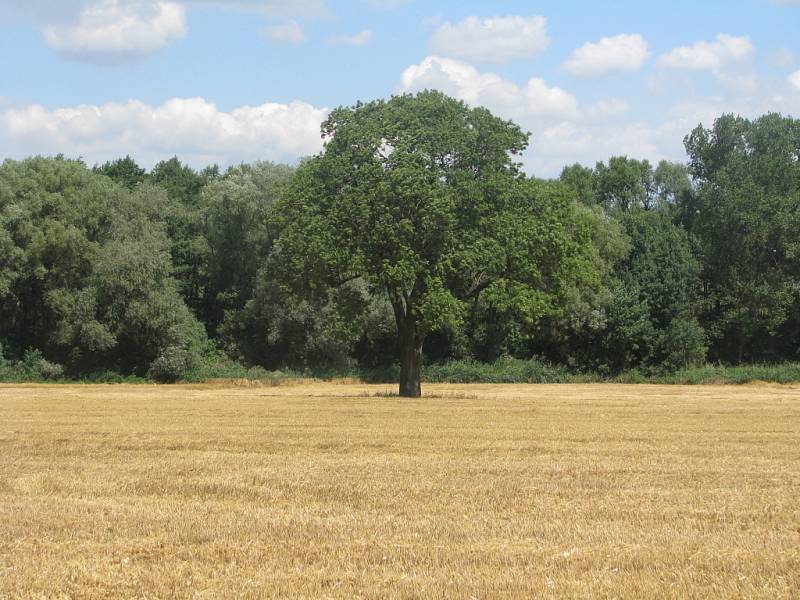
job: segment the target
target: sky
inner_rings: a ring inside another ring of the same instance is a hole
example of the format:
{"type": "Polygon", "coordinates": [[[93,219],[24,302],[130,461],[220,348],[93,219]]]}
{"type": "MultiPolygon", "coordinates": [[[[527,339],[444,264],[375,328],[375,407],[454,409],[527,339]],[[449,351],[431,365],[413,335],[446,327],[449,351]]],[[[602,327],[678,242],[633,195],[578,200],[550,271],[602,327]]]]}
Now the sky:
{"type": "Polygon", "coordinates": [[[174,155],[196,168],[262,160],[291,163],[322,150],[319,126],[331,108],[428,88],[437,89],[519,123],[532,137],[522,162],[529,175],[556,177],[563,166],[578,162],[590,166],[613,155],[685,161],[682,139],[698,124],[709,126],[724,112],[753,118],[770,111],[800,118],[800,0],[539,1],[309,0],[0,0],[0,159],[61,153],[94,164],[130,154],[145,168],[174,155]]]}

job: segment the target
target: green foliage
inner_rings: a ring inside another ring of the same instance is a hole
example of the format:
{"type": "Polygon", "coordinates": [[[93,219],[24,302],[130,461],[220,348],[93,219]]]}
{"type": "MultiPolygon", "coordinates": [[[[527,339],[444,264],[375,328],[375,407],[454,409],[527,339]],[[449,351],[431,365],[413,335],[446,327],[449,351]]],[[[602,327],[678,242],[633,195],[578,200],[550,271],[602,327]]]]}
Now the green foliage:
{"type": "Polygon", "coordinates": [[[88,169],[81,161],[40,157],[0,164],[0,381],[60,381],[70,377],[90,381],[200,381],[211,378],[241,378],[277,381],[288,375],[398,377],[397,359],[406,394],[416,394],[423,355],[429,364],[426,379],[440,381],[536,381],[597,380],[685,382],[796,379],[795,367],[699,367],[707,357],[728,362],[799,360],[800,348],[800,121],[771,114],[753,121],[725,115],[710,128],[697,127],[685,140],[690,165],[615,157],[591,167],[566,166],[557,182],[526,179],[515,162],[529,139],[516,125],[434,91],[334,109],[323,126],[325,151],[296,168],[268,163],[196,170],[174,158],[159,163],[148,173],[129,156],[88,169]]]}
{"type": "Polygon", "coordinates": [[[616,210],[625,211],[635,208],[641,207],[646,209],[653,208],[653,200],[655,188],[653,169],[647,160],[641,161],[623,156],[609,158],[608,165],[598,161],[595,172],[597,201],[609,212],[616,210]]]}
{"type": "Polygon", "coordinates": [[[579,164],[574,164],[563,169],[559,179],[560,181],[574,190],[577,200],[582,204],[586,206],[592,206],[597,203],[596,193],[597,179],[594,172],[591,168],[583,166],[579,164]]]}
{"type": "Polygon", "coordinates": [[[20,360],[16,362],[6,361],[0,351],[0,382],[9,382],[28,381],[33,382],[56,381],[62,378],[64,374],[64,369],[62,365],[47,360],[38,349],[27,349],[20,360]]]}
{"type": "Polygon", "coordinates": [[[692,304],[699,291],[699,264],[692,253],[686,232],[674,223],[665,212],[636,210],[622,215],[620,220],[631,240],[631,253],[623,265],[622,279],[638,286],[642,299],[648,303],[653,323],[659,327],[665,327],[673,319],[691,314],[693,308],[692,304]]]}
{"type": "Polygon", "coordinates": [[[688,167],[684,164],[680,163],[674,163],[663,160],[659,162],[653,176],[656,194],[659,206],[663,207],[668,206],[674,206],[683,200],[692,190],[692,184],[689,175],[688,167]]]}
{"type": "Polygon", "coordinates": [[[170,242],[163,225],[151,217],[162,197],[156,188],[139,185],[133,193],[90,171],[79,161],[36,158],[20,162],[6,161],[0,168],[0,224],[8,250],[0,269],[0,310],[0,334],[13,348],[36,347],[50,360],[63,364],[71,374],[107,369],[143,374],[167,344],[169,332],[180,331],[188,340],[202,338],[202,330],[184,304],[171,277],[170,242]]]}
{"type": "Polygon", "coordinates": [[[275,221],[281,232],[272,257],[271,271],[277,280],[303,297],[318,298],[328,289],[359,277],[373,293],[386,293],[396,315],[401,361],[401,393],[418,394],[419,362],[425,337],[435,329],[460,327],[469,306],[476,303],[500,315],[513,313],[521,327],[529,330],[544,316],[556,310],[556,296],[579,279],[592,283],[591,265],[574,227],[574,202],[556,188],[521,178],[512,158],[527,146],[527,135],[514,125],[434,91],[336,109],[322,127],[327,140],[324,153],[301,166],[285,199],[278,204],[275,221]]]}
{"type": "Polygon", "coordinates": [[[682,370],[662,375],[650,381],[654,383],[674,384],[678,385],[727,384],[745,384],[755,382],[767,382],[784,384],[800,382],[800,363],[782,363],[773,365],[759,364],[731,366],[719,365],[706,365],[682,370]]]}
{"type": "Polygon", "coordinates": [[[268,163],[257,163],[232,168],[222,177],[210,183],[203,189],[201,197],[202,219],[202,233],[206,250],[204,293],[204,300],[199,313],[211,335],[215,335],[226,315],[237,315],[253,296],[258,270],[266,261],[275,236],[268,219],[272,206],[291,179],[294,171],[290,167],[268,163]]]}
{"type": "Polygon", "coordinates": [[[101,166],[95,166],[92,171],[105,175],[117,183],[131,190],[135,189],[138,185],[146,181],[146,171],[137,164],[130,156],[105,163],[101,166]]]}
{"type": "Polygon", "coordinates": [[[652,371],[662,371],[696,365],[704,360],[706,351],[704,335],[694,318],[698,285],[699,265],[692,254],[686,233],[672,222],[664,210],[648,211],[637,209],[621,214],[620,219],[631,242],[630,255],[619,265],[618,280],[609,286],[611,293],[604,308],[606,319],[605,327],[599,332],[600,355],[604,360],[594,362],[593,366],[604,372],[616,372],[637,368],[652,371]]]}
{"type": "Polygon", "coordinates": [[[713,341],[714,355],[724,359],[738,361],[766,357],[775,359],[777,353],[796,352],[795,342],[780,350],[779,332],[796,315],[800,290],[800,192],[800,121],[771,114],[752,121],[730,115],[719,118],[709,130],[698,126],[685,140],[697,191],[682,204],[683,223],[696,240],[703,267],[704,308],[702,321],[713,341]]]}
{"type": "Polygon", "coordinates": [[[17,366],[18,370],[22,372],[25,379],[44,380],[56,380],[63,376],[64,370],[62,366],[56,363],[46,360],[43,355],[39,350],[32,349],[25,352],[22,359],[17,366]]]}
{"type": "Polygon", "coordinates": [[[692,189],[688,168],[684,165],[663,160],[655,168],[646,160],[641,161],[624,156],[614,156],[609,159],[608,163],[598,162],[594,170],[577,164],[564,168],[560,176],[560,180],[574,190],[579,203],[589,206],[599,203],[608,214],[641,208],[648,210],[673,206],[685,197],[692,189]]]}
{"type": "Polygon", "coordinates": [[[327,289],[325,295],[312,298],[301,298],[271,281],[263,272],[253,298],[240,313],[229,313],[221,330],[222,339],[227,342],[226,346],[245,361],[272,369],[286,368],[303,369],[314,367],[329,368],[343,368],[354,365],[353,353],[357,344],[368,331],[368,323],[374,319],[375,304],[363,282],[355,280],[341,286],[327,289]]]}
{"type": "Polygon", "coordinates": [[[424,381],[434,383],[565,383],[571,381],[573,377],[566,368],[548,364],[536,359],[521,360],[510,357],[502,357],[493,363],[484,363],[471,360],[459,361],[453,361],[443,364],[431,365],[425,369],[424,381]]]}
{"type": "Polygon", "coordinates": [[[672,320],[666,328],[659,332],[659,336],[654,346],[654,371],[662,373],[670,373],[689,368],[695,367],[704,363],[707,353],[707,349],[705,333],[695,319],[677,318],[672,320]]]}
{"type": "Polygon", "coordinates": [[[158,356],[153,360],[147,373],[148,378],[161,383],[175,383],[191,368],[193,357],[187,348],[177,345],[169,345],[162,349],[158,356]]]}
{"type": "Polygon", "coordinates": [[[184,301],[191,310],[202,318],[206,316],[203,311],[206,279],[205,267],[209,251],[203,235],[203,212],[199,206],[203,187],[216,177],[216,170],[209,171],[207,175],[199,174],[190,167],[181,163],[176,157],[154,165],[147,180],[156,188],[167,193],[162,203],[162,214],[160,219],[165,225],[170,242],[170,251],[174,277],[178,284],[178,290],[184,301]]]}
{"type": "Polygon", "coordinates": [[[504,354],[526,354],[531,344],[540,336],[545,322],[566,318],[570,303],[577,300],[575,296],[590,296],[600,291],[603,261],[592,241],[596,231],[596,214],[577,205],[568,187],[551,182],[528,180],[519,183],[516,189],[517,195],[508,210],[497,219],[503,221],[498,230],[498,246],[504,249],[495,251],[506,261],[502,268],[504,276],[489,284],[472,300],[468,330],[474,355],[484,361],[492,361],[504,354]]]}
{"type": "Polygon", "coordinates": [[[246,367],[239,362],[233,360],[222,351],[209,343],[194,356],[190,365],[180,373],[180,380],[184,382],[205,382],[213,380],[269,380],[284,378],[284,374],[269,372],[260,367],[246,367]]]}
{"type": "Polygon", "coordinates": [[[198,204],[201,191],[207,180],[203,175],[197,173],[190,167],[181,163],[177,156],[168,160],[160,162],[154,166],[150,173],[150,180],[155,184],[165,190],[170,198],[177,200],[184,205],[192,206],[198,204]]]}

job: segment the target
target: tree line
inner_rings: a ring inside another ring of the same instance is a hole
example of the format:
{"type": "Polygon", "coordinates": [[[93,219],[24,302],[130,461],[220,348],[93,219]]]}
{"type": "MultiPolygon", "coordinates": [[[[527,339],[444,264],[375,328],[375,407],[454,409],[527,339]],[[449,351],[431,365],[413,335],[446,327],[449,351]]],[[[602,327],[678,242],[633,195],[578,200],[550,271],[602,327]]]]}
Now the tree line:
{"type": "Polygon", "coordinates": [[[591,168],[575,164],[550,181],[525,175],[517,161],[531,140],[516,124],[431,91],[335,109],[323,125],[324,151],[293,166],[263,162],[196,171],[173,157],[146,171],[129,156],[92,167],[64,156],[5,161],[0,168],[0,366],[14,363],[52,377],[112,372],[174,382],[201,360],[225,360],[272,369],[372,369],[399,364],[401,395],[418,396],[421,364],[460,359],[492,362],[502,357],[535,358],[582,372],[609,374],[635,369],[648,373],[668,372],[709,361],[733,364],[798,360],[800,346],[800,121],[770,113],[753,121],[728,114],[686,135],[687,164],[614,157],[591,168]]]}

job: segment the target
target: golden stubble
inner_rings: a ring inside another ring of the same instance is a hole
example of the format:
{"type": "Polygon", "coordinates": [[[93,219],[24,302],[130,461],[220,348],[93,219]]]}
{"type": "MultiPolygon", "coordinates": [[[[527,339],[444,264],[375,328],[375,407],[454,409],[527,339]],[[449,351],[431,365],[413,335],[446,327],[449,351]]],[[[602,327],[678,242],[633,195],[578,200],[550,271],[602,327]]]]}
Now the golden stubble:
{"type": "Polygon", "coordinates": [[[0,386],[0,599],[13,598],[615,598],[800,598],[800,386],[691,387],[600,385],[425,385],[421,401],[390,397],[391,387],[344,383],[302,383],[280,387],[223,384],[187,386],[0,386]]]}

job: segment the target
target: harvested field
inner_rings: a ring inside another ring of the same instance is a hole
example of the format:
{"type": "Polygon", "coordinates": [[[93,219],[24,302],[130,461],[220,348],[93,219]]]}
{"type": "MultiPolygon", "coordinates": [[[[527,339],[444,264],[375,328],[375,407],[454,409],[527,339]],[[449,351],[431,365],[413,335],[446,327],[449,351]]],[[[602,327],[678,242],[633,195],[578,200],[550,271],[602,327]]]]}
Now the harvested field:
{"type": "Polygon", "coordinates": [[[393,387],[350,384],[293,384],[275,387],[191,386],[0,386],[0,598],[437,598],[614,597],[800,598],[800,387],[769,385],[714,387],[591,385],[425,385],[422,401],[390,397],[393,387]]]}

